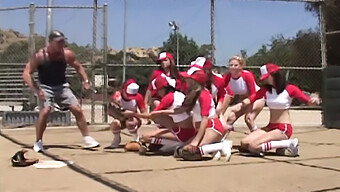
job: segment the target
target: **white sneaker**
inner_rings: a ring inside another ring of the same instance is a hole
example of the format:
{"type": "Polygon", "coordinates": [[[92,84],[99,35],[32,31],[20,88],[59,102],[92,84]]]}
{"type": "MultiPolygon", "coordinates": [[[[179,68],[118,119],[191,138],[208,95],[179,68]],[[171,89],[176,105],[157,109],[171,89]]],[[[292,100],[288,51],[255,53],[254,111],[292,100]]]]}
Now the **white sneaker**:
{"type": "Polygon", "coordinates": [[[118,136],[114,136],[114,138],[110,146],[108,147],[111,149],[113,149],[118,148],[121,142],[121,138],[120,135],[118,136]]]}
{"type": "Polygon", "coordinates": [[[43,152],[44,150],[42,140],[38,140],[37,143],[36,141],[33,147],[33,150],[36,152],[43,152]]]}
{"type": "Polygon", "coordinates": [[[224,140],[223,143],[223,147],[221,151],[221,155],[225,157],[225,161],[230,161],[231,155],[232,141],[230,140],[224,140]]]}
{"type": "Polygon", "coordinates": [[[287,149],[289,153],[286,155],[290,157],[295,157],[299,155],[298,152],[298,140],[299,139],[295,138],[291,140],[291,144],[290,145],[287,149]]]}
{"type": "Polygon", "coordinates": [[[84,139],[84,144],[83,148],[90,149],[90,148],[94,148],[99,146],[99,144],[95,139],[90,136],[85,136],[84,139]]]}

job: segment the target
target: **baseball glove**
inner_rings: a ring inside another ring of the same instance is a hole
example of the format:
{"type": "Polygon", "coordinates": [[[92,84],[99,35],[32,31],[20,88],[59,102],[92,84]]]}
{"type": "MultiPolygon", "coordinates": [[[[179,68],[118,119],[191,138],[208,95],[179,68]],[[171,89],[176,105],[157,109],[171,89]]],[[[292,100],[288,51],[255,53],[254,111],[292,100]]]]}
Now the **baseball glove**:
{"type": "Polygon", "coordinates": [[[122,113],[126,110],[124,109],[116,102],[113,101],[109,103],[108,109],[109,115],[116,119],[121,120],[119,121],[124,122],[129,118],[127,117],[122,113]]]}
{"type": "Polygon", "coordinates": [[[141,143],[140,143],[136,141],[132,141],[128,143],[124,146],[125,151],[136,151],[138,152],[141,146],[141,143]]]}

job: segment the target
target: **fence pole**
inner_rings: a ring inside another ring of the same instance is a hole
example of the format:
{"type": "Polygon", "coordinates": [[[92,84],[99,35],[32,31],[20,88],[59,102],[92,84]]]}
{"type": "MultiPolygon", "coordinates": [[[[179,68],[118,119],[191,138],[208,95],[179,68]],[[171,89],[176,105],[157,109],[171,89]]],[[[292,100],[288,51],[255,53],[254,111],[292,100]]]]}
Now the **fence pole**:
{"type": "MultiPolygon", "coordinates": [[[[48,43],[48,37],[52,30],[53,26],[53,15],[52,10],[53,12],[52,8],[47,8],[46,13],[47,13],[46,22],[46,31],[45,44],[47,47],[48,43]]],[[[48,7],[54,6],[53,5],[53,0],[48,0],[48,7]]]]}
{"type": "Polygon", "coordinates": [[[103,68],[104,78],[103,97],[103,105],[104,115],[103,113],[104,118],[104,122],[107,123],[108,121],[108,111],[107,107],[108,99],[107,91],[108,87],[108,82],[107,63],[107,43],[108,25],[108,10],[107,3],[105,3],[103,7],[103,68]]]}
{"type": "MultiPolygon", "coordinates": [[[[94,0],[93,5],[93,25],[92,48],[92,56],[91,54],[92,60],[92,64],[91,77],[92,86],[96,85],[95,84],[94,81],[95,77],[94,79],[95,71],[94,73],[95,67],[95,60],[96,42],[97,22],[97,0],[94,0]]],[[[91,124],[94,124],[95,120],[95,112],[94,93],[91,93],[91,124]]]]}
{"type": "MultiPolygon", "coordinates": [[[[28,61],[35,52],[35,40],[34,36],[35,26],[35,14],[36,8],[34,3],[30,3],[29,10],[29,44],[28,57],[28,61]]],[[[29,98],[30,110],[32,110],[31,107],[35,106],[37,102],[35,98],[34,93],[33,91],[30,91],[29,98]]]]}
{"type": "Polygon", "coordinates": [[[122,79],[122,83],[125,82],[126,76],[126,30],[127,26],[126,21],[127,17],[126,19],[127,13],[126,14],[127,10],[127,0],[124,0],[124,27],[123,32],[124,30],[123,35],[123,70],[122,79]]]}
{"type": "Polygon", "coordinates": [[[324,11],[323,6],[324,8],[324,3],[321,2],[319,5],[319,19],[321,43],[321,61],[322,61],[321,65],[323,69],[327,67],[327,58],[326,54],[327,50],[326,43],[326,28],[324,15],[324,11]]]}
{"type": "Polygon", "coordinates": [[[211,60],[214,65],[216,64],[215,57],[215,0],[211,0],[211,16],[210,14],[211,20],[211,60]]]}

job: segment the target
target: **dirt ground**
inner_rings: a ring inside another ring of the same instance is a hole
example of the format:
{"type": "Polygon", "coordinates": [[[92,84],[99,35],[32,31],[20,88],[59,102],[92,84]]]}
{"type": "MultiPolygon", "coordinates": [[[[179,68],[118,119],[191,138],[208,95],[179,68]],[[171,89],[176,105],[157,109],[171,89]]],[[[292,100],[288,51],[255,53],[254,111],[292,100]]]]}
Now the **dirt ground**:
{"type": "MultiPolygon", "coordinates": [[[[0,140],[0,192],[28,191],[30,192],[51,191],[144,191],[148,192],[173,191],[295,191],[340,191],[340,129],[327,129],[319,126],[320,116],[319,112],[296,111],[291,113],[295,127],[293,136],[299,139],[299,146],[300,156],[295,158],[283,157],[270,153],[263,158],[259,157],[242,156],[237,150],[233,148],[233,154],[230,162],[209,160],[192,162],[175,160],[172,156],[140,156],[134,153],[125,153],[123,149],[107,150],[103,148],[111,143],[112,135],[106,126],[90,126],[91,134],[102,144],[97,150],[81,150],[82,139],[78,130],[74,127],[62,127],[48,128],[45,134],[44,140],[47,150],[46,154],[36,153],[31,150],[32,144],[35,139],[35,133],[33,128],[10,129],[1,129],[0,140]],[[28,156],[38,158],[42,160],[54,159],[61,160],[71,160],[75,163],[58,169],[38,169],[32,166],[21,168],[11,167],[10,160],[11,156],[22,148],[29,148],[28,156]]],[[[234,146],[239,145],[239,140],[245,136],[246,129],[242,119],[237,122],[236,131],[230,134],[229,139],[233,140],[234,146]]],[[[131,139],[125,131],[122,135],[122,145],[131,139]]],[[[265,124],[267,118],[264,114],[256,123],[260,125],[265,124]]],[[[140,131],[142,132],[153,128],[155,126],[143,126],[140,131]]]]}

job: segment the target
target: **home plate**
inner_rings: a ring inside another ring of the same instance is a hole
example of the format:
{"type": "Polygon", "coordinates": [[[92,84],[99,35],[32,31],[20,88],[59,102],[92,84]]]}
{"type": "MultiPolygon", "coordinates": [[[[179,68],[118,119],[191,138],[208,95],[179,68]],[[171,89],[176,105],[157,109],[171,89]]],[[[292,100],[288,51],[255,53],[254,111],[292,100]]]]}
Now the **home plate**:
{"type": "MultiPolygon", "coordinates": [[[[39,160],[39,162],[34,164],[33,166],[39,169],[43,169],[56,168],[60,168],[68,165],[66,164],[68,163],[66,163],[62,161],[46,160],[39,160]]],[[[75,162],[71,161],[68,161],[69,164],[73,164],[75,162]]]]}

